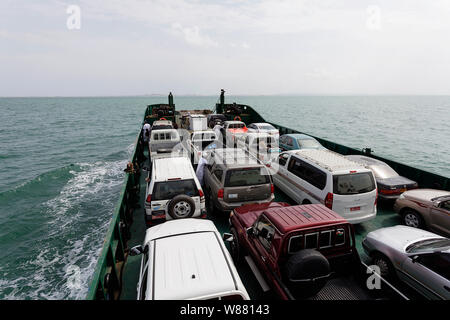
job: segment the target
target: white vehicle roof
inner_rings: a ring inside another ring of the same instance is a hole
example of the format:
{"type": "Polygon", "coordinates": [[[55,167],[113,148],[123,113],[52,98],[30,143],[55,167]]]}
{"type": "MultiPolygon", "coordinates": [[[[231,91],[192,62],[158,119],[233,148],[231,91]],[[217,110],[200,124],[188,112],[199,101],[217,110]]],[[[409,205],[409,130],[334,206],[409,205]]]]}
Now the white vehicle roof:
{"type": "Polygon", "coordinates": [[[268,123],[251,123],[254,125],[258,127],[263,126],[270,126],[274,128],[275,130],[276,128],[274,126],[268,123]]]}
{"type": "Polygon", "coordinates": [[[147,230],[146,243],[153,241],[153,253],[154,265],[151,289],[153,300],[177,300],[210,298],[218,295],[242,293],[248,299],[248,295],[242,284],[237,272],[214,224],[209,220],[189,219],[173,220],[147,230]]]}
{"type": "Polygon", "coordinates": [[[152,179],[155,181],[166,181],[174,179],[192,179],[196,177],[190,161],[187,157],[171,157],[167,158],[160,158],[154,159],[152,163],[153,167],[152,174],[152,179]]]}
{"type": "Polygon", "coordinates": [[[153,122],[153,125],[172,125],[172,121],[168,120],[157,120],[153,122]]]}
{"type": "Polygon", "coordinates": [[[216,138],[217,138],[216,135],[215,131],[211,130],[203,130],[201,131],[195,131],[192,133],[192,137],[202,137],[203,139],[205,133],[206,134],[212,135],[216,138]]]}
{"type": "Polygon", "coordinates": [[[352,170],[365,171],[371,171],[363,165],[354,161],[350,160],[346,158],[342,155],[332,151],[328,150],[306,149],[301,150],[297,150],[287,151],[290,153],[306,159],[314,163],[322,168],[327,170],[333,173],[347,173],[352,170]]]}
{"type": "Polygon", "coordinates": [[[245,126],[245,123],[241,121],[226,121],[223,123],[228,124],[244,124],[245,126]]]}

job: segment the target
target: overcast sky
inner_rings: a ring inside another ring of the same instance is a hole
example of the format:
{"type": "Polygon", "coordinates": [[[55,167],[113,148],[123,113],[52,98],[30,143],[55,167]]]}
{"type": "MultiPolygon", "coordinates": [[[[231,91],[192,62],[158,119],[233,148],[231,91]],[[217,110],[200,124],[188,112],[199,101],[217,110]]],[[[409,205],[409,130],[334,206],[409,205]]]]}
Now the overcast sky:
{"type": "Polygon", "coordinates": [[[215,1],[185,0],[81,0],[66,1],[44,0],[0,0],[0,96],[72,96],[166,94],[169,90],[177,94],[217,94],[221,87],[231,94],[450,94],[450,1],[442,0],[367,1],[297,0],[219,0],[215,1]],[[80,21],[75,11],[67,8],[74,5],[80,8],[80,21]]]}

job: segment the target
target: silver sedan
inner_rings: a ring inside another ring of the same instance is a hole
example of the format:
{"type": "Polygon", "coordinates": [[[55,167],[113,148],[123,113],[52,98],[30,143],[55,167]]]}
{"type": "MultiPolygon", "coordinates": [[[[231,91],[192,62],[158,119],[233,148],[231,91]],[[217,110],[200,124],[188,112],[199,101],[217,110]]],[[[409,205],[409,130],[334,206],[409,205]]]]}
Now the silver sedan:
{"type": "Polygon", "coordinates": [[[363,241],[362,244],[365,251],[372,259],[374,264],[380,268],[381,276],[388,278],[396,276],[402,281],[406,283],[424,296],[430,299],[439,299],[450,300],[450,239],[435,234],[427,231],[406,226],[393,226],[395,227],[382,228],[369,233],[363,241]]]}

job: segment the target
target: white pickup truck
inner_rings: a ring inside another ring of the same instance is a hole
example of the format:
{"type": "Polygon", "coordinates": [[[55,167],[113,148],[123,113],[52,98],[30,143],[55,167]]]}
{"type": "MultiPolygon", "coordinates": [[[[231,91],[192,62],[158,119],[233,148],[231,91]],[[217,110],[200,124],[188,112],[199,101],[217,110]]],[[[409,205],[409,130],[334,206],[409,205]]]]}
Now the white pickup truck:
{"type": "Polygon", "coordinates": [[[142,255],[141,265],[137,290],[137,300],[250,300],[249,296],[239,276],[232,259],[217,229],[210,220],[204,220],[189,218],[180,220],[172,220],[148,229],[143,244],[130,249],[130,255],[142,255]]]}

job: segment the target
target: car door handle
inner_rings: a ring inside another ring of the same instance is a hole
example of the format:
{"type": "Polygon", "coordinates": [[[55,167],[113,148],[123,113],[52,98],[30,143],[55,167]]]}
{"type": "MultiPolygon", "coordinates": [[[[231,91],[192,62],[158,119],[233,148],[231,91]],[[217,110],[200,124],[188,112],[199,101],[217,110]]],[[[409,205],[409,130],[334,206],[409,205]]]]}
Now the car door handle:
{"type": "Polygon", "coordinates": [[[449,287],[444,285],[444,289],[445,289],[450,292],[450,288],[449,287]]]}

